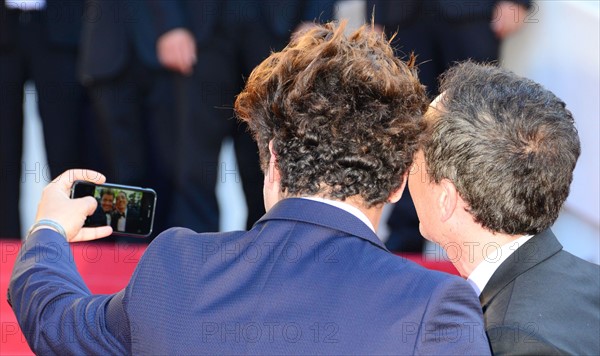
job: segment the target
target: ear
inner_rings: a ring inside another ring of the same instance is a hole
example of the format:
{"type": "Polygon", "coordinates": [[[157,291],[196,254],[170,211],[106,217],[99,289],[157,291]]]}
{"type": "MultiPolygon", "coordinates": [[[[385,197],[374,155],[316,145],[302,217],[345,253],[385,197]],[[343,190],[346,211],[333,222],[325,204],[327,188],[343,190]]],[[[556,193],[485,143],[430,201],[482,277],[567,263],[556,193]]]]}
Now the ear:
{"type": "Polygon", "coordinates": [[[444,222],[450,219],[453,215],[456,209],[458,200],[460,198],[457,190],[453,182],[447,179],[443,179],[440,183],[437,188],[440,189],[440,193],[438,197],[438,205],[440,213],[440,219],[444,222]]]}
{"type": "Polygon", "coordinates": [[[394,203],[398,202],[401,197],[406,186],[409,172],[407,171],[402,177],[402,182],[400,187],[396,190],[391,193],[387,201],[389,203],[394,203]]]}
{"type": "Polygon", "coordinates": [[[265,177],[264,186],[272,185],[274,183],[279,183],[281,179],[280,172],[277,165],[277,155],[273,147],[273,139],[269,143],[269,148],[270,156],[269,163],[265,177]]]}
{"type": "Polygon", "coordinates": [[[263,196],[265,208],[265,211],[268,211],[283,198],[281,190],[281,177],[277,162],[277,155],[273,147],[273,141],[269,141],[269,150],[270,154],[269,163],[265,176],[263,186],[263,196]]]}

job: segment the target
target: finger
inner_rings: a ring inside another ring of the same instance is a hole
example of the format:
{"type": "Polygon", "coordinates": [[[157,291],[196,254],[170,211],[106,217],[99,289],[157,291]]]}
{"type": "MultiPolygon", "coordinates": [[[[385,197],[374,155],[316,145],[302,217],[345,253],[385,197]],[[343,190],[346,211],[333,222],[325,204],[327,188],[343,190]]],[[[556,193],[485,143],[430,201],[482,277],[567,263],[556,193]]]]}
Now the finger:
{"type": "Polygon", "coordinates": [[[98,203],[96,199],[90,196],[85,196],[87,197],[83,197],[75,199],[72,201],[77,205],[76,209],[72,209],[75,211],[80,211],[80,210],[85,212],[86,216],[88,216],[92,215],[95,211],[98,203]]]}
{"type": "Polygon", "coordinates": [[[195,63],[196,65],[197,59],[195,53],[195,47],[191,47],[193,48],[190,48],[191,53],[190,51],[188,58],[188,74],[192,74],[194,69],[195,63]]]}
{"type": "Polygon", "coordinates": [[[195,51],[195,45],[193,41],[188,42],[183,48],[184,52],[184,56],[186,60],[187,65],[190,69],[192,67],[196,60],[195,51]]]}
{"type": "Polygon", "coordinates": [[[164,61],[163,65],[168,69],[178,72],[182,72],[180,58],[179,50],[178,46],[168,44],[170,45],[165,47],[164,56],[164,61]]]}
{"type": "Polygon", "coordinates": [[[97,184],[101,184],[106,181],[106,177],[100,173],[92,170],[82,169],[74,169],[66,171],[55,179],[51,184],[55,184],[59,189],[68,194],[73,184],[76,180],[82,180],[91,182],[97,184]]]}
{"type": "Polygon", "coordinates": [[[188,75],[192,73],[192,68],[195,62],[195,44],[193,39],[185,37],[179,48],[180,50],[180,57],[182,61],[184,73],[188,75]]]}
{"type": "Polygon", "coordinates": [[[178,71],[184,74],[188,74],[189,67],[188,69],[186,54],[185,49],[180,46],[179,48],[178,46],[177,57],[177,65],[178,71]]]}
{"type": "Polygon", "coordinates": [[[102,227],[86,228],[82,228],[74,238],[69,241],[74,242],[87,241],[94,240],[106,237],[112,234],[113,231],[111,226],[100,226],[102,227]]]}
{"type": "Polygon", "coordinates": [[[191,72],[192,63],[191,59],[187,54],[183,54],[181,58],[181,65],[182,73],[186,74],[184,75],[189,75],[191,72]]]}

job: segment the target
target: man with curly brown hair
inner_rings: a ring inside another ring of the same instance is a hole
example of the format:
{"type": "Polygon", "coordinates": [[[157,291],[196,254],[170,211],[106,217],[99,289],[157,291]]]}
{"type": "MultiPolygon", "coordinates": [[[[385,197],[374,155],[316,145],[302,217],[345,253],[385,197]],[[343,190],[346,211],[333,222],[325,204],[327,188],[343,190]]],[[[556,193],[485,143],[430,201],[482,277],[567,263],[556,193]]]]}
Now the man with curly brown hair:
{"type": "Polygon", "coordinates": [[[34,351],[41,353],[230,354],[489,354],[480,305],[468,283],[458,277],[431,271],[390,253],[374,233],[385,203],[400,198],[421,129],[421,117],[428,103],[411,63],[398,60],[384,36],[365,27],[346,37],[344,27],[331,24],[316,27],[294,38],[284,50],[273,54],[255,69],[235,104],[239,118],[247,121],[258,143],[265,178],[264,193],[267,213],[249,232],[199,233],[178,227],[160,234],[148,247],[126,289],[112,296],[91,296],[68,257],[68,241],[87,240],[111,234],[111,227],[81,229],[82,220],[95,209],[95,198],[70,200],[64,195],[76,178],[102,183],[105,176],[88,171],[71,171],[47,187],[38,210],[38,222],[29,236],[16,265],[9,293],[17,318],[34,351]]]}

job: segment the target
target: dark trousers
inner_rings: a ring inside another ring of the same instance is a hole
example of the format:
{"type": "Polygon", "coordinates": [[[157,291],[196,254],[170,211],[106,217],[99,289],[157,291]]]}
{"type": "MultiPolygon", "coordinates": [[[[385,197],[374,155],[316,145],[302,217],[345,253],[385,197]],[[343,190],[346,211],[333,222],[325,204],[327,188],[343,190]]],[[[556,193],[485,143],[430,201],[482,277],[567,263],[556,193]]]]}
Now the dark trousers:
{"type": "Polygon", "coordinates": [[[154,225],[154,232],[150,239],[117,239],[132,242],[148,242],[158,233],[169,227],[167,220],[170,204],[175,166],[177,140],[174,119],[173,85],[170,75],[166,70],[150,70],[133,56],[128,65],[113,77],[94,81],[88,88],[97,120],[99,144],[97,148],[105,159],[108,167],[105,173],[109,182],[152,188],[157,192],[157,201],[154,225]]]}
{"type": "Polygon", "coordinates": [[[3,202],[0,206],[0,237],[18,238],[21,234],[19,211],[19,195],[22,179],[39,179],[48,181],[67,169],[81,167],[81,146],[80,137],[84,105],[84,90],[77,82],[75,73],[77,52],[76,48],[59,46],[48,42],[45,23],[45,11],[21,12],[18,36],[12,45],[0,47],[0,192],[3,202]],[[43,131],[48,163],[48,167],[42,166],[40,162],[22,162],[23,128],[23,86],[28,79],[34,82],[37,93],[36,100],[43,126],[43,131]],[[21,169],[23,165],[29,173],[21,179],[21,169]]]}
{"type": "Polygon", "coordinates": [[[264,213],[262,201],[262,175],[260,171],[256,146],[246,131],[245,127],[237,122],[233,112],[233,100],[240,90],[242,73],[235,70],[236,66],[235,53],[228,43],[207,43],[198,49],[198,60],[192,76],[186,77],[178,75],[176,80],[179,123],[179,148],[177,156],[177,172],[176,187],[171,214],[172,225],[187,227],[197,231],[219,231],[219,209],[215,193],[215,188],[217,181],[233,180],[237,183],[242,183],[248,207],[250,225],[264,213]],[[219,154],[224,137],[232,137],[239,166],[229,167],[219,160],[219,154]]]}
{"type": "Polygon", "coordinates": [[[199,232],[206,231],[217,231],[219,227],[219,209],[215,193],[215,188],[217,181],[233,180],[242,184],[248,209],[247,228],[251,227],[264,213],[264,206],[262,194],[263,174],[260,169],[257,146],[247,131],[246,125],[238,122],[233,111],[234,98],[243,88],[244,80],[255,66],[270,54],[271,49],[281,48],[287,39],[274,38],[260,23],[253,22],[246,25],[242,23],[231,24],[216,30],[211,39],[199,44],[197,59],[193,75],[189,77],[176,75],[177,89],[176,93],[179,123],[179,134],[177,160],[177,177],[171,212],[171,223],[175,226],[185,226],[199,232]],[[237,167],[230,167],[219,161],[219,154],[222,142],[227,136],[233,139],[237,163],[237,167]]]}

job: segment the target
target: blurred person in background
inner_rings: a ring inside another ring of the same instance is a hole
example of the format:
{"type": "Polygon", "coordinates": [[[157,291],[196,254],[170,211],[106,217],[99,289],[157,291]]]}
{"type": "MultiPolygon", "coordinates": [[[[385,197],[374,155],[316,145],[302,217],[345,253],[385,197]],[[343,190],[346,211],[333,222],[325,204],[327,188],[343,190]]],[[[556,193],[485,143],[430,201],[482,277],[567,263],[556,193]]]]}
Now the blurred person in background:
{"type": "MultiPolygon", "coordinates": [[[[122,184],[144,187],[151,187],[156,191],[161,203],[157,204],[154,224],[156,232],[168,228],[167,217],[173,189],[177,141],[174,119],[174,89],[169,69],[159,63],[155,42],[156,35],[149,15],[138,1],[86,0],[86,16],[83,21],[83,30],[78,72],[80,80],[88,89],[97,121],[97,136],[100,141],[101,153],[107,162],[107,174],[112,181],[122,184]]],[[[148,243],[155,235],[146,239],[119,237],[112,237],[107,240],[134,243],[148,243]]]]}
{"type": "Polygon", "coordinates": [[[235,121],[232,108],[235,96],[241,89],[251,70],[274,50],[282,49],[296,28],[304,22],[310,22],[316,19],[327,20],[333,17],[334,1],[319,0],[257,1],[230,0],[225,1],[149,1],[141,3],[142,11],[150,16],[159,62],[171,71],[175,87],[176,107],[171,122],[177,129],[176,151],[172,158],[175,164],[175,189],[171,205],[169,222],[171,226],[183,226],[199,231],[215,231],[219,229],[219,211],[215,190],[217,180],[235,179],[241,181],[247,206],[247,228],[251,227],[264,212],[261,190],[263,175],[259,168],[257,149],[248,132],[246,124],[235,121]],[[218,160],[223,140],[227,137],[233,138],[237,167],[227,167],[218,160]]]}
{"type": "Polygon", "coordinates": [[[30,172],[24,179],[38,179],[49,180],[69,168],[84,166],[82,159],[83,146],[82,137],[85,102],[84,90],[76,79],[76,61],[81,29],[81,19],[84,11],[83,0],[0,0],[0,194],[5,202],[0,207],[0,238],[21,238],[19,207],[22,168],[30,172]],[[29,80],[35,84],[37,106],[41,119],[48,166],[44,167],[40,162],[22,162],[24,85],[29,80]]]}
{"type": "MultiPolygon", "coordinates": [[[[375,22],[390,35],[397,32],[395,39],[397,55],[403,57],[414,52],[417,56],[420,80],[427,88],[430,95],[434,97],[438,95],[437,81],[439,76],[455,62],[470,59],[480,62],[498,60],[501,41],[520,29],[526,19],[531,0],[513,0],[509,1],[483,0],[474,1],[468,0],[449,1],[441,0],[422,1],[418,0],[367,0],[367,11],[374,11],[375,22]]],[[[409,192],[407,189],[399,202],[395,205],[388,219],[389,235],[386,245],[390,250],[401,252],[422,253],[425,241],[419,232],[416,212],[409,192]]]]}

